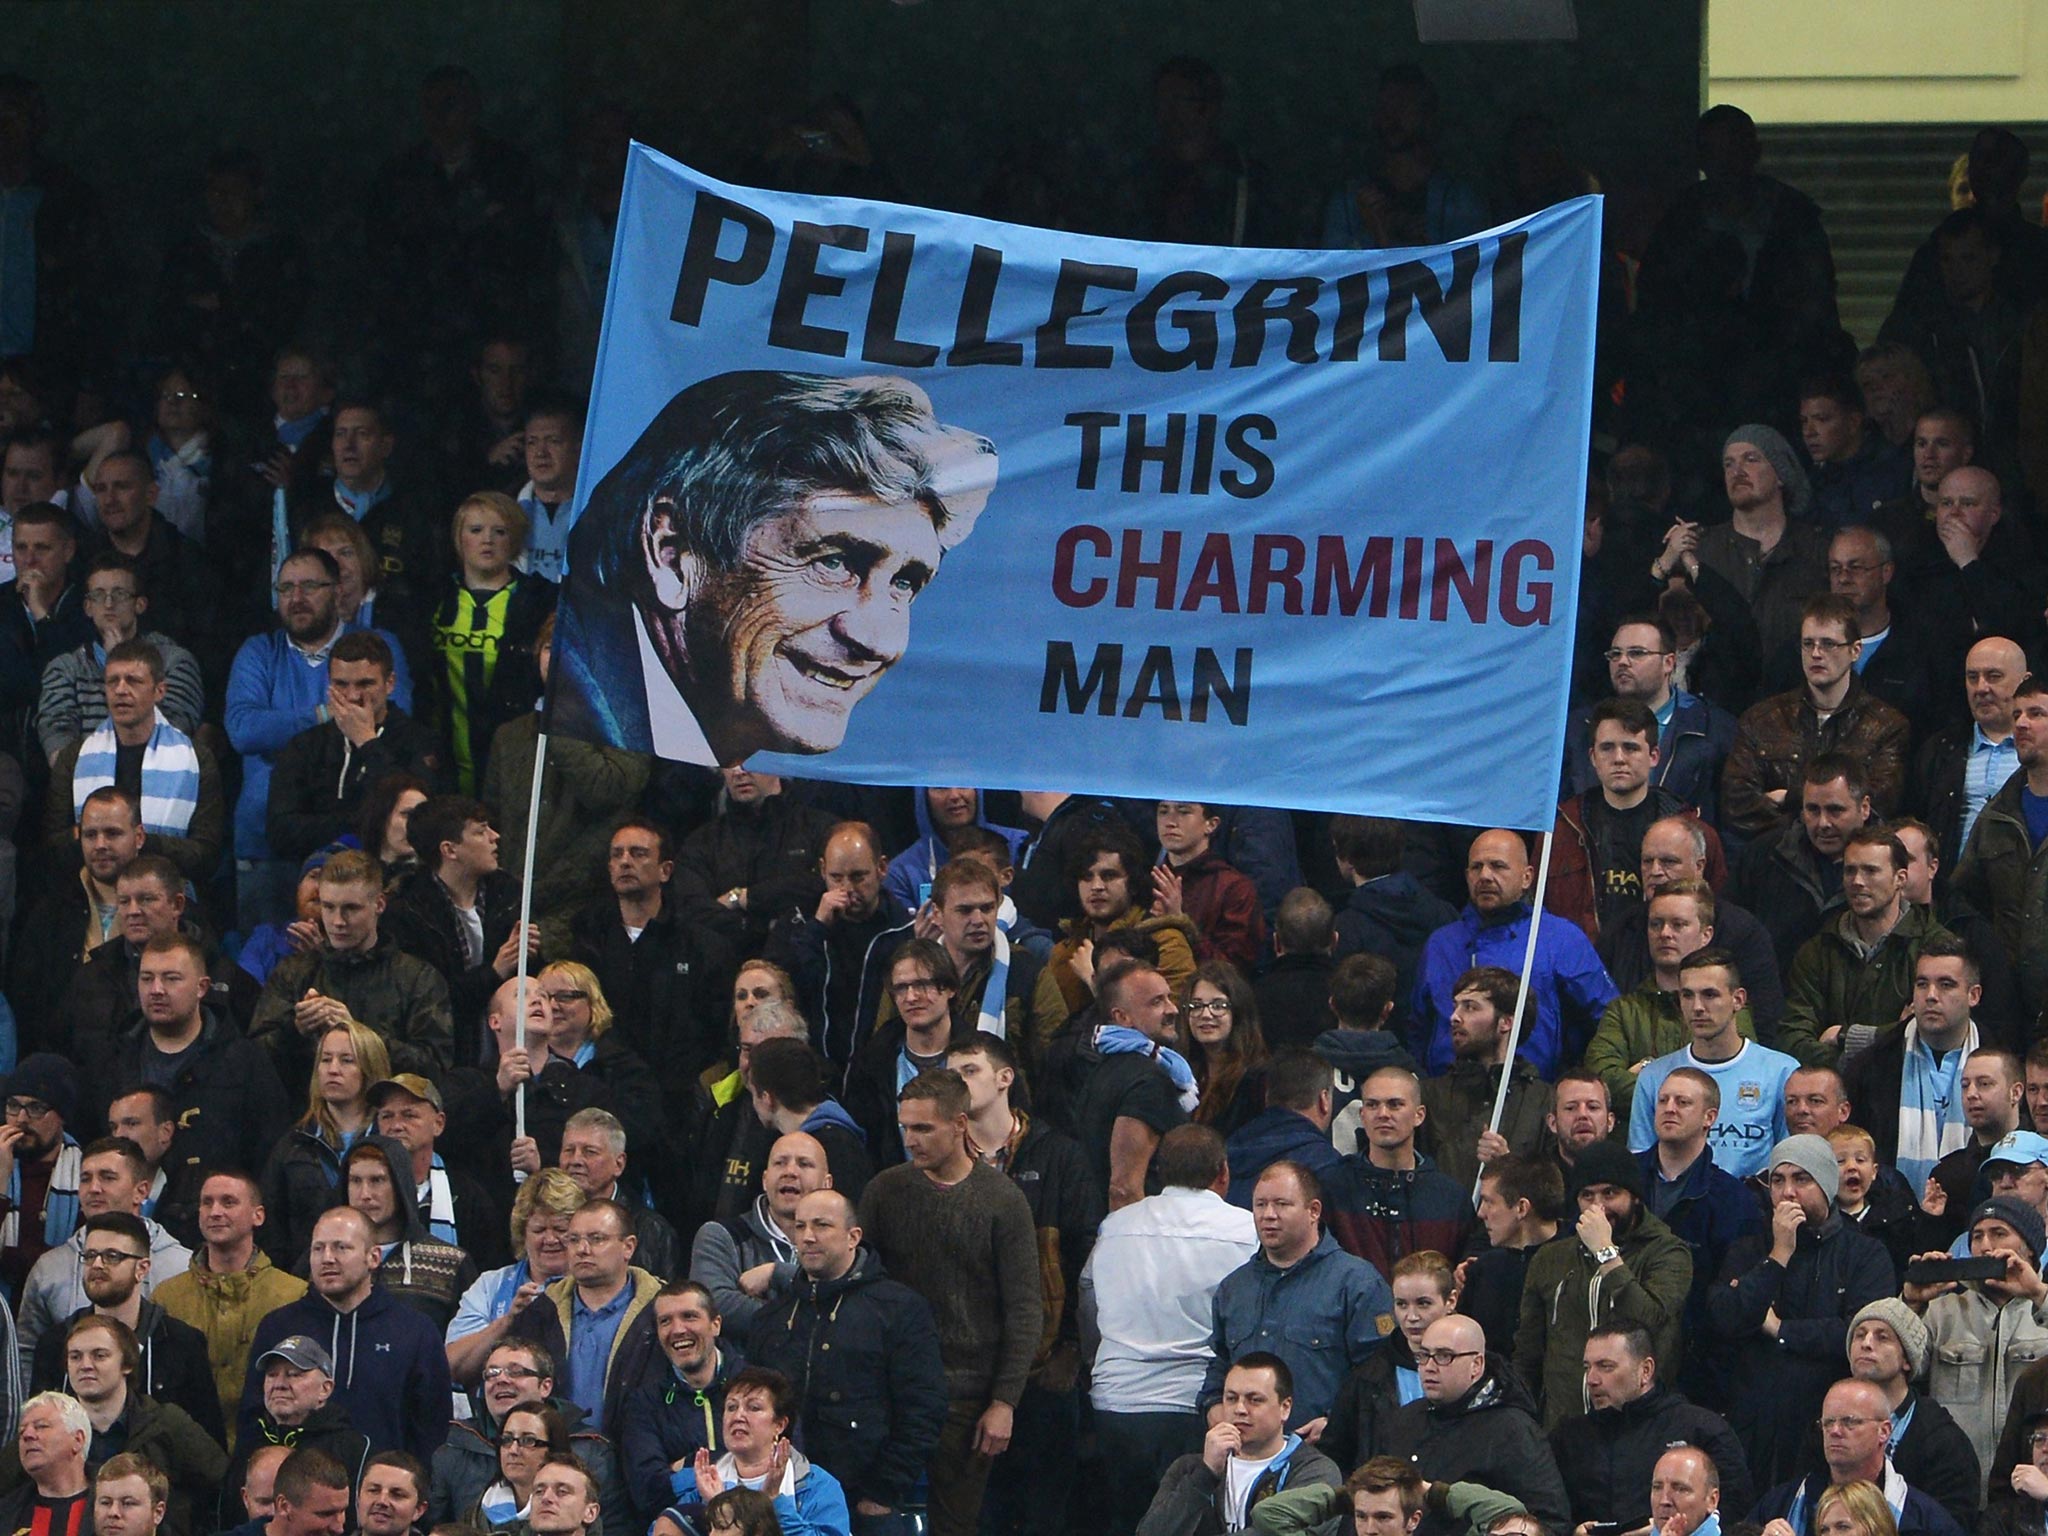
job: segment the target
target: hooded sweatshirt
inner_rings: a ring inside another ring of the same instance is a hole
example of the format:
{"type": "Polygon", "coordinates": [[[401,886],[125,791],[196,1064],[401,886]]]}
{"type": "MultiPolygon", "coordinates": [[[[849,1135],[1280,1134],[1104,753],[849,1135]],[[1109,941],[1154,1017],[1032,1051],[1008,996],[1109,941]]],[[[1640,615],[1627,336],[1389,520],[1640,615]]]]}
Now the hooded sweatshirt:
{"type": "MultiPolygon", "coordinates": [[[[918,840],[890,857],[882,888],[913,915],[929,899],[931,883],[951,854],[931,823],[927,787],[921,785],[913,791],[918,840]]],[[[1014,861],[1029,835],[1026,831],[994,823],[987,818],[985,792],[976,789],[975,825],[1006,838],[1014,861]]]]}
{"type": "Polygon", "coordinates": [[[410,1156],[395,1139],[372,1133],[358,1142],[381,1155],[390,1172],[398,1213],[404,1225],[401,1237],[384,1254],[378,1281],[389,1294],[422,1312],[444,1335],[463,1294],[478,1277],[477,1267],[462,1248],[433,1239],[418,1208],[410,1156]]]}

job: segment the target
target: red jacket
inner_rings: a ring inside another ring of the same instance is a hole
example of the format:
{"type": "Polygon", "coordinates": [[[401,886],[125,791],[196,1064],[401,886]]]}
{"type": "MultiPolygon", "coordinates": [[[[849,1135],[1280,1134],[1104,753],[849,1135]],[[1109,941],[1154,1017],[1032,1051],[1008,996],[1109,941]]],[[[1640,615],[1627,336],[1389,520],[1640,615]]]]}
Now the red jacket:
{"type": "MultiPolygon", "coordinates": [[[[1545,910],[1575,922],[1593,940],[1600,938],[1591,835],[1587,832],[1583,801],[1603,793],[1597,786],[1560,803],[1552,834],[1555,840],[1544,904],[1545,910]]],[[[1714,826],[1702,822],[1707,842],[1704,874],[1707,884],[1718,894],[1724,886],[1728,872],[1723,848],[1714,826]]],[[[1649,794],[1658,805],[1657,818],[1683,815],[1698,821],[1700,812],[1668,791],[1652,785],[1649,794]]]]}
{"type": "Polygon", "coordinates": [[[1182,912],[1197,926],[1196,961],[1227,959],[1249,975],[1268,952],[1267,931],[1255,883],[1211,849],[1176,869],[1182,880],[1182,912]]]}

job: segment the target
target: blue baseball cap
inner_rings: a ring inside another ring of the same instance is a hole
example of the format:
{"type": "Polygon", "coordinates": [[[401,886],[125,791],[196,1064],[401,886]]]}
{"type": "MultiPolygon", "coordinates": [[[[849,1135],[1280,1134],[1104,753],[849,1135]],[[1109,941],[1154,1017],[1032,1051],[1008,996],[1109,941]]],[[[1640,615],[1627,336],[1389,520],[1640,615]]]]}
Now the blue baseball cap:
{"type": "Polygon", "coordinates": [[[2022,1167],[2036,1163],[2048,1165],[2048,1139],[2032,1131],[2016,1130],[2009,1133],[1996,1143],[1985,1159],[1985,1167],[1997,1163],[2007,1163],[2022,1167]]]}

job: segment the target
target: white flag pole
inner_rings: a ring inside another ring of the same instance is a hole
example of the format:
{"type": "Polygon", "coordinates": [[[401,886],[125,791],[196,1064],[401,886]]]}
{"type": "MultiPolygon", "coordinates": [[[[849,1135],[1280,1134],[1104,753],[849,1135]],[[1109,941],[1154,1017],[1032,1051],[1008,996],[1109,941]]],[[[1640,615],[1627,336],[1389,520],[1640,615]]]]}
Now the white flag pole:
{"type": "MultiPolygon", "coordinates": [[[[515,1044],[523,1051],[526,1047],[528,968],[528,949],[525,938],[531,919],[532,894],[537,853],[536,844],[549,735],[543,730],[537,736],[524,848],[519,919],[515,1003],[515,1044]]],[[[526,1135],[526,1085],[521,1083],[515,1093],[515,1140],[526,1135]]]]}
{"type": "MultiPolygon", "coordinates": [[[[1553,838],[1550,833],[1541,835],[1541,846],[1529,925],[1516,1000],[1515,1014],[1488,1128],[1496,1135],[1503,1116],[1528,1005],[1540,923],[1543,917],[1553,838]]],[[[1472,1196],[1476,1205],[1480,1190],[1480,1176],[1475,1176],[1472,1196]]]]}

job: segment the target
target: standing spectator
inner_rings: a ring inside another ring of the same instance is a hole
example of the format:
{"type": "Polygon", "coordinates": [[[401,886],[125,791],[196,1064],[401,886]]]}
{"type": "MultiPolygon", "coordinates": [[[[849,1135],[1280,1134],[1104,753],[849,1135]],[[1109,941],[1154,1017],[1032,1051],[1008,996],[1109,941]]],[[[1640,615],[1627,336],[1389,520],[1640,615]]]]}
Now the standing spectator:
{"type": "Polygon", "coordinates": [[[389,1269],[380,1277],[380,1289],[428,1317],[438,1337],[444,1337],[460,1299],[478,1277],[478,1267],[463,1249],[430,1237],[413,1194],[409,1157],[402,1146],[385,1135],[369,1134],[352,1146],[342,1162],[349,1207],[365,1215],[389,1269]]]}
{"type": "Polygon", "coordinates": [[[1382,249],[1450,243],[1477,231],[1489,222],[1482,192],[1444,171],[1439,163],[1440,106],[1438,92],[1426,74],[1414,64],[1397,63],[1380,70],[1372,115],[1373,162],[1367,175],[1331,195],[1324,212],[1322,246],[1331,249],[1382,249]]]}
{"type": "Polygon", "coordinates": [[[109,1316],[90,1314],[69,1328],[64,1351],[67,1388],[84,1407],[93,1432],[86,1459],[95,1464],[108,1460],[117,1446],[144,1457],[163,1471],[172,1488],[166,1527],[171,1536],[189,1536],[206,1528],[214,1493],[227,1466],[224,1448],[175,1403],[153,1399],[139,1389],[140,1349],[126,1325],[109,1316]]]}
{"type": "Polygon", "coordinates": [[[0,1498],[0,1515],[14,1522],[16,1529],[32,1530],[39,1519],[51,1533],[83,1531],[90,1518],[90,1488],[86,1464],[93,1427],[83,1403],[66,1392],[39,1392],[22,1405],[17,1443],[10,1448],[23,1476],[18,1486],[0,1498]]]}
{"type": "Polygon", "coordinates": [[[1195,1076],[1199,1098],[1194,1117],[1198,1122],[1214,1125],[1228,1137],[1265,1107],[1267,1050],[1253,988],[1242,972],[1227,960],[1202,961],[1179,1010],[1186,1022],[1185,1039],[1187,1062],[1195,1076]]]}
{"type": "MultiPolygon", "coordinates": [[[[1924,739],[1916,758],[1913,801],[1942,849],[1961,853],[1983,809],[2018,769],[2017,750],[2013,737],[2013,693],[2028,674],[2024,651],[2015,642],[1994,634],[1974,643],[1964,659],[1963,684],[1970,719],[1924,739]]],[[[1946,887],[1950,877],[1945,873],[1940,883],[1946,887]]]]}
{"type": "MultiPolygon", "coordinates": [[[[997,869],[993,851],[981,856],[963,855],[948,862],[932,880],[929,901],[938,924],[938,938],[960,978],[951,1006],[957,1029],[998,1034],[1022,1044],[1030,1040],[1031,1007],[1043,961],[1005,927],[1003,912],[1015,913],[1003,891],[1008,868],[997,869]]],[[[996,834],[977,830],[959,834],[963,842],[978,834],[987,839],[990,850],[1004,845],[996,834]]]]}
{"type": "Polygon", "coordinates": [[[1206,60],[1184,54],[1164,60],[1153,72],[1151,97],[1157,136],[1141,163],[1123,208],[1133,237],[1152,240],[1230,245],[1263,245],[1274,239],[1267,171],[1220,131],[1226,90],[1221,74],[1206,60]]]}
{"type": "Polygon", "coordinates": [[[1325,1187],[1330,1232],[1345,1251],[1369,1261],[1383,1273],[1407,1254],[1428,1249],[1456,1258],[1465,1252],[1473,1222],[1470,1192],[1443,1174],[1431,1159],[1416,1150],[1417,1134],[1426,1117],[1418,1077],[1406,1068],[1384,1067],[1374,1072],[1360,1087],[1362,1149],[1346,1156],[1325,1187]]]}
{"type": "Polygon", "coordinates": [[[1934,1166],[1919,1200],[1928,1214],[1950,1238],[1961,1234],[1956,1222],[1970,1206],[1990,1153],[2004,1138],[2020,1128],[2025,1085],[2018,1057],[1996,1048],[1979,1048],[1966,1055],[1959,1074],[1959,1094],[1968,1135],[1961,1146],[1943,1156],[1934,1166]]]}
{"type": "MultiPolygon", "coordinates": [[[[493,993],[519,969],[520,883],[498,865],[499,836],[486,805],[462,795],[436,795],[416,805],[408,819],[408,839],[420,865],[399,884],[382,923],[402,953],[427,963],[440,974],[448,993],[457,1059],[468,1065],[480,1055],[483,1019],[493,993]]],[[[529,966],[539,958],[538,930],[529,924],[524,941],[529,966]]]]}
{"type": "Polygon", "coordinates": [[[1864,394],[1850,377],[1832,373],[1808,378],[1799,384],[1797,404],[1801,439],[1811,468],[1812,518],[1821,526],[1835,530],[1869,524],[1904,476],[1905,456],[1878,432],[1867,430],[1864,394]]]}
{"type": "Polygon", "coordinates": [[[1277,908],[1273,929],[1272,956],[1252,980],[1269,1046],[1312,1046],[1317,1035],[1329,1026],[1328,999],[1336,934],[1331,906],[1320,894],[1303,886],[1289,891],[1277,908]]]}
{"type": "Polygon", "coordinates": [[[1396,1327],[1383,1344],[1347,1375],[1316,1445],[1342,1466],[1361,1462],[1377,1439],[1383,1423],[1397,1408],[1422,1396],[1416,1350],[1431,1323],[1458,1310],[1459,1294],[1455,1273],[1443,1255],[1428,1250],[1406,1256],[1394,1266],[1390,1279],[1396,1327]]]}
{"type": "Polygon", "coordinates": [[[824,1152],[834,1185],[856,1199],[872,1177],[873,1167],[862,1128],[828,1091],[818,1055],[801,1040],[772,1039],[760,1042],[754,1049],[747,1080],[756,1116],[778,1136],[801,1132],[814,1137],[824,1152]]]}
{"type": "Polygon", "coordinates": [[[1753,1521],[1819,1530],[1825,1527],[1831,1502],[1847,1503],[1852,1513],[1861,1498],[1869,1514],[1857,1518],[1864,1531],[1872,1530],[1871,1521],[1890,1513],[1898,1536],[1961,1536],[1962,1529],[1929,1494],[1909,1484],[1892,1463],[1888,1450],[1893,1425],[1884,1394],[1871,1382],[1851,1379],[1834,1382],[1822,1399],[1819,1419],[1825,1467],[1802,1477],[1799,1465],[1786,1468],[1792,1478],[1769,1489],[1752,1512],[1753,1521]]]}
{"type": "Polygon", "coordinates": [[[1329,1063],[1312,1052],[1294,1046],[1274,1053],[1265,1071],[1267,1107],[1232,1134],[1227,1144],[1231,1167],[1230,1201],[1249,1210],[1254,1185],[1265,1168],[1284,1158],[1300,1162],[1320,1178],[1328,1178],[1341,1161],[1330,1140],[1335,1074],[1329,1063]]]}
{"type": "Polygon", "coordinates": [[[451,1373],[458,1385],[472,1387],[497,1345],[505,1339],[517,1314],[537,1297],[545,1285],[567,1273],[570,1253],[567,1241],[568,1219],[587,1199],[575,1181],[559,1168],[544,1168],[521,1182],[510,1212],[510,1234],[518,1257],[515,1263],[483,1273],[463,1297],[445,1335],[451,1373]]]}
{"type": "Polygon", "coordinates": [[[1209,806],[1193,802],[1159,801],[1156,810],[1156,827],[1162,850],[1161,862],[1153,867],[1151,910],[1154,916],[1185,915],[1196,925],[1195,955],[1198,962],[1221,959],[1249,972],[1262,957],[1266,944],[1266,927],[1257,891],[1250,880],[1226,861],[1211,843],[1222,821],[1209,806]]]}
{"type": "Polygon", "coordinates": [[[1396,1008],[1405,1014],[1416,992],[1415,979],[1423,948],[1432,933],[1457,921],[1457,912],[1401,866],[1404,832],[1399,821],[1341,814],[1331,817],[1330,834],[1337,871],[1348,887],[1348,896],[1335,917],[1335,957],[1340,961],[1363,951],[1392,961],[1396,972],[1393,996],[1396,1008]]]}
{"type": "Polygon", "coordinates": [[[240,1447],[229,1463],[224,1488],[241,1487],[259,1452],[266,1447],[304,1448],[330,1456],[347,1471],[352,1486],[360,1480],[371,1451],[367,1436],[352,1425],[346,1406],[334,1400],[334,1362],[327,1349],[316,1340],[301,1334],[280,1338],[255,1364],[262,1383],[262,1401],[255,1418],[256,1433],[242,1437],[240,1447]]]}
{"type": "Polygon", "coordinates": [[[897,1093],[920,1072],[945,1066],[949,1045],[968,1036],[957,1028],[951,1007],[959,982],[950,955],[933,940],[911,938],[898,945],[886,960],[885,985],[895,1016],[880,1025],[856,1054],[848,1070],[845,1090],[848,1112],[861,1127],[873,1162],[885,1166],[901,1161],[902,1141],[896,1130],[897,1093]]]}
{"type": "Polygon", "coordinates": [[[1739,970],[1726,950],[1707,948],[1695,951],[1680,962],[1679,1001],[1691,1038],[1687,1047],[1651,1061],[1638,1072],[1630,1116],[1628,1146],[1637,1153],[1647,1150],[1656,1140],[1655,1121],[1662,1083],[1680,1067],[1692,1068],[1713,1081],[1719,1093],[1719,1112],[1708,1128],[1708,1142],[1716,1163],[1738,1179],[1765,1172],[1762,1156],[1785,1132],[1784,1089],[1799,1064],[1794,1058],[1742,1038],[1736,1020],[1746,1001],[1739,970]]]}
{"type": "Polygon", "coordinates": [[[1089,1381],[1097,1434],[1105,1463],[1122,1471],[1103,1490],[1112,1536],[1129,1536],[1142,1512],[1141,1505],[1175,1459],[1201,1446],[1204,1425],[1197,1407],[1214,1328],[1213,1296],[1222,1280],[1258,1250],[1253,1217],[1222,1200],[1230,1172],[1221,1139],[1208,1127],[1187,1124],[1165,1134],[1154,1160],[1162,1191],[1106,1215],[1080,1282],[1080,1325],[1084,1344],[1094,1341],[1089,1381]]]}
{"type": "Polygon", "coordinates": [[[1975,1527],[1983,1493],[1982,1458],[1949,1411],[1929,1395],[1912,1390],[1928,1363],[1929,1331],[1917,1312],[1897,1297],[1885,1297],[1866,1306],[1851,1319],[1848,1347],[1850,1375],[1879,1387],[1890,1407],[1894,1433],[1888,1451],[1900,1475],[1938,1501],[1965,1531],[1975,1527]]]}
{"type": "MultiPolygon", "coordinates": [[[[1862,1127],[1871,1133],[1878,1161],[1895,1166],[1911,1189],[1923,1190],[1940,1159],[1964,1146],[1971,1133],[1964,1105],[1963,1079],[1966,1061],[1978,1048],[1981,1037],[1971,1014],[1982,994],[1977,967],[1966,946],[1951,936],[1939,935],[1925,940],[1915,958],[1910,1009],[1904,1029],[1885,1031],[1874,1045],[1848,1062],[1841,1075],[1862,1127]]],[[[1852,860],[1864,851],[1859,844],[1851,849],[1852,860]]]]}
{"type": "Polygon", "coordinates": [[[937,1536],[963,1536],[976,1529],[990,1462],[1010,1447],[1015,1411],[1046,1324],[1030,1206],[1012,1182],[971,1155],[967,1138],[968,1090],[956,1073],[932,1070],[913,1079],[900,1094],[899,1120],[908,1161],[877,1174],[861,1197],[859,1224],[889,1272],[927,1299],[937,1323],[950,1400],[945,1423],[928,1464],[930,1526],[937,1536]]]}
{"type": "Polygon", "coordinates": [[[1456,1266],[1458,1309],[1482,1324],[1491,1352],[1512,1358],[1519,1321],[1521,1297],[1532,1257],[1559,1233],[1559,1218],[1565,1207],[1564,1184],[1555,1160],[1542,1157],[1509,1157],[1489,1164],[1480,1175],[1477,1214],[1486,1236],[1486,1246],[1456,1266]]]}
{"type": "Polygon", "coordinates": [[[1783,437],[1771,427],[1752,422],[1731,432],[1722,449],[1723,484],[1733,517],[1702,533],[1696,524],[1676,523],[1651,574],[1667,573],[1678,562],[1696,584],[1695,567],[1734,588],[1755,621],[1760,656],[1769,657],[1798,636],[1802,604],[1826,589],[1826,534],[1808,519],[1810,492],[1808,481],[1783,437]]]}
{"type": "Polygon", "coordinates": [[[517,493],[515,502],[529,523],[519,568],[541,580],[558,586],[566,573],[568,538],[576,514],[572,502],[577,477],[586,412],[581,400],[560,393],[538,396],[527,406],[523,428],[518,438],[527,480],[517,493]]]}
{"type": "Polygon", "coordinates": [[[667,1370],[649,1374],[628,1398],[619,1433],[619,1446],[635,1519],[676,1503],[686,1508],[695,1500],[694,1457],[700,1449],[715,1458],[725,1450],[719,1434],[726,1386],[746,1362],[737,1343],[723,1339],[723,1320],[709,1290],[694,1280],[676,1279],[663,1286],[652,1303],[656,1337],[667,1363],[667,1370]]]}
{"type": "Polygon", "coordinates": [[[1392,1295],[1380,1269],[1343,1251],[1323,1225],[1322,1190],[1313,1175],[1299,1165],[1284,1160],[1267,1168],[1254,1191],[1253,1213],[1261,1250],[1223,1280],[1216,1290],[1210,1358],[1202,1387],[1201,1405],[1213,1422],[1228,1367],[1253,1349],[1267,1349],[1287,1363],[1296,1383],[1289,1423],[1313,1436],[1321,1431],[1345,1379],[1392,1332],[1392,1295]]]}
{"type": "Polygon", "coordinates": [[[261,1174],[264,1204],[271,1218],[263,1243],[274,1259],[293,1264],[305,1251],[317,1216],[338,1201],[343,1156],[375,1124],[369,1102],[369,1087],[390,1075],[390,1061],[383,1040],[368,1026],[350,1019],[323,1027],[317,1040],[314,1064],[308,1075],[307,1110],[272,1150],[261,1174]]]}
{"type": "Polygon", "coordinates": [[[1163,1136],[1188,1120],[1199,1096],[1192,1068],[1168,1042],[1174,1040],[1177,1012],[1168,978],[1161,970],[1135,963],[1111,965],[1095,981],[1101,1020],[1078,1055],[1086,1074],[1073,1110],[1074,1132],[1092,1159],[1112,1211],[1134,1202],[1146,1194],[1150,1162],[1163,1136]]]}
{"type": "Polygon", "coordinates": [[[158,623],[177,640],[198,652],[203,665],[218,666],[215,647],[219,602],[213,570],[199,544],[180,532],[156,507],[158,489],[149,455],[139,450],[123,447],[100,457],[94,469],[93,493],[99,530],[96,553],[114,553],[132,559],[148,590],[156,594],[158,623]]]}
{"type": "Polygon", "coordinates": [[[1463,1189],[1471,1189],[1483,1165],[1506,1156],[1533,1154],[1544,1139],[1543,1119],[1550,1096],[1549,1089],[1528,1061],[1509,1055],[1519,989],[1519,976],[1498,967],[1475,967],[1454,982],[1450,1033],[1454,1059],[1448,1073],[1422,1081],[1423,1130],[1441,1173],[1463,1189]],[[1509,1083],[1498,1127],[1494,1125],[1493,1112],[1504,1075],[1509,1083]]]}
{"type": "Polygon", "coordinates": [[[462,1248],[480,1265],[495,1264],[504,1254],[501,1213],[477,1181],[459,1169],[450,1169],[436,1145],[447,1132],[447,1117],[440,1091],[432,1082],[415,1074],[402,1074],[373,1085],[368,1095],[378,1133],[394,1143],[405,1155],[405,1166],[397,1171],[400,1193],[410,1190],[425,1229],[437,1241],[462,1248]]]}
{"type": "Polygon", "coordinates": [[[623,1423],[624,1405],[635,1388],[655,1370],[659,1351],[650,1306],[663,1281],[635,1263],[634,1213],[613,1198],[590,1199],[569,1219],[570,1274],[549,1284],[515,1319],[511,1336],[539,1343],[563,1369],[562,1391],[598,1432],[615,1438],[623,1423]]]}
{"type": "MultiPolygon", "coordinates": [[[[1651,711],[1658,727],[1657,752],[1649,783],[1675,795],[1708,824],[1715,820],[1722,764],[1734,742],[1736,719],[1719,705],[1677,686],[1678,645],[1669,623],[1654,613],[1624,616],[1616,625],[1605,656],[1614,699],[1639,701],[1651,711]]],[[[1568,728],[1563,782],[1568,793],[1578,795],[1599,785],[1598,768],[1591,756],[1594,705],[1574,711],[1568,728]]]]}
{"type": "Polygon", "coordinates": [[[1002,837],[1013,859],[1027,837],[1021,829],[1000,826],[986,817],[981,790],[969,787],[919,787],[913,790],[912,813],[920,838],[888,859],[884,887],[906,911],[916,912],[928,901],[938,901],[934,885],[940,868],[964,850],[953,847],[956,836],[973,826],[1002,837]]]}
{"type": "MultiPolygon", "coordinates": [[[[1449,1026],[1457,978],[1476,965],[1497,965],[1521,974],[1528,939],[1529,895],[1534,875],[1521,834],[1497,828],[1482,833],[1472,841],[1465,871],[1470,902],[1458,920],[1431,933],[1423,952],[1413,998],[1414,1033],[1419,1055],[1432,1073],[1448,1069],[1453,1057],[1449,1026]]],[[[1534,1013],[1523,1032],[1518,1052],[1548,1080],[1577,1056],[1616,992],[1585,934],[1569,923],[1539,925],[1529,995],[1534,1013]]]]}
{"type": "Polygon", "coordinates": [[[703,1286],[714,1300],[719,1317],[733,1328],[736,1341],[745,1341],[753,1332],[756,1318],[787,1291],[787,1282],[779,1283],[776,1276],[798,1260],[796,1218],[804,1196],[833,1185],[825,1150],[815,1137],[800,1131],[780,1135],[770,1150],[762,1176],[762,1190],[752,1208],[738,1217],[705,1223],[696,1233],[691,1250],[690,1278],[703,1286]]]}
{"type": "Polygon", "coordinates": [[[2029,676],[2014,692],[2013,732],[2018,769],[1986,804],[1958,865],[1953,882],[1956,893],[1992,918],[2015,966],[2025,1016],[2034,1017],[2048,1005],[2048,681],[2029,676]]]}
{"type": "Polygon", "coordinates": [[[1733,888],[1737,899],[1762,923],[1772,938],[1779,976],[1788,974],[1798,950],[1843,903],[1841,864],[1848,837],[1872,821],[1871,804],[1862,763],[1846,754],[1828,753],[1807,761],[1800,776],[1797,823],[1746,848],[1739,861],[1733,888]]]}
{"type": "Polygon", "coordinates": [[[1844,1357],[1849,1319],[1870,1302],[1892,1292],[1891,1264],[1881,1245],[1841,1219],[1832,1207],[1840,1176],[1833,1150],[1821,1136],[1802,1135],[1787,1138],[1772,1149],[1767,1162],[1773,1217],[1766,1233],[1741,1239],[1731,1249],[1708,1299],[1709,1326],[1728,1355],[1728,1416],[1746,1450],[1755,1480],[1769,1486],[1797,1473],[1804,1423],[1818,1412],[1844,1357]]]}
{"type": "Polygon", "coordinates": [[[68,1126],[79,1122],[76,1073],[68,1061],[55,1053],[40,1053],[24,1058],[7,1079],[5,1101],[6,1135],[0,1135],[0,1178],[5,1180],[5,1193],[0,1195],[0,1277],[10,1295],[22,1296],[30,1272],[45,1253],[66,1243],[74,1233],[80,1216],[79,1188],[82,1153],[68,1126]]]}
{"type": "Polygon", "coordinates": [[[104,676],[106,656],[126,641],[140,639],[155,647],[164,662],[165,693],[158,710],[169,724],[189,737],[199,730],[207,698],[199,664],[192,653],[156,629],[143,634],[141,624],[151,605],[144,577],[130,558],[111,553],[94,556],[84,575],[83,606],[97,637],[52,660],[43,673],[35,727],[46,760],[54,762],[67,748],[98,728],[108,718],[104,676]]]}
{"type": "Polygon", "coordinates": [[[671,892],[687,922],[713,931],[743,954],[758,954],[773,921],[793,911],[814,915],[824,891],[818,867],[826,839],[837,824],[829,814],[786,796],[782,778],[741,767],[721,768],[723,788],[716,816],[681,840],[671,892]]]}

